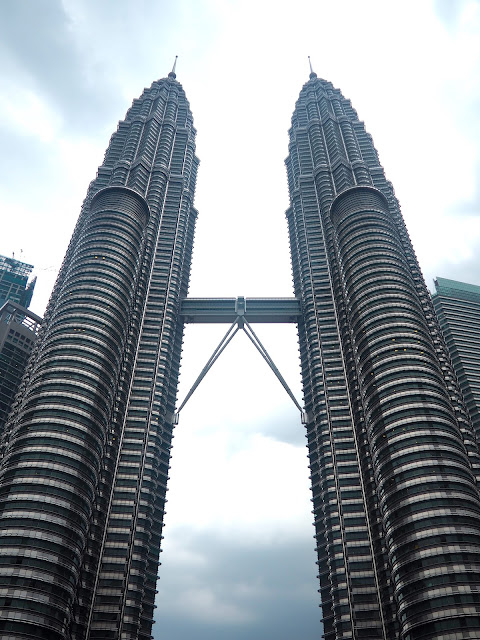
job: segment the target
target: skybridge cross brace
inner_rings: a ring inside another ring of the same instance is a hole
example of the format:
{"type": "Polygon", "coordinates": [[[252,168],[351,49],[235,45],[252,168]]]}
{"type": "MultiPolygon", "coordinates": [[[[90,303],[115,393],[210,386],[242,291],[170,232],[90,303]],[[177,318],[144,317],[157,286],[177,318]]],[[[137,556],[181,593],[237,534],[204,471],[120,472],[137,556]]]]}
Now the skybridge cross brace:
{"type": "Polygon", "coordinates": [[[179,414],[213,365],[239,330],[243,330],[275,375],[301,414],[302,424],[306,424],[307,420],[306,412],[299,403],[262,343],[251,327],[248,317],[252,322],[269,323],[296,323],[300,315],[300,301],[295,298],[262,298],[247,299],[242,296],[235,299],[205,298],[198,299],[186,299],[182,300],[180,316],[188,323],[213,323],[230,322],[234,313],[234,319],[231,325],[173,416],[173,422],[176,426],[179,421],[179,414]],[[251,305],[252,313],[248,313],[251,305]]]}

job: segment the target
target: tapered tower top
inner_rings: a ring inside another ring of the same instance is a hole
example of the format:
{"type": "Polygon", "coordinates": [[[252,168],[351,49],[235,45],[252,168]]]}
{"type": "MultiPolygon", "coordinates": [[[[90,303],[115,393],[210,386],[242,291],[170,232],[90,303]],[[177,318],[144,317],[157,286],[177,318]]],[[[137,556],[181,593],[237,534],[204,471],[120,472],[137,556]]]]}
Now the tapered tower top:
{"type": "Polygon", "coordinates": [[[310,73],[309,78],[312,79],[317,78],[317,75],[313,70],[310,56],[308,56],[310,71],[310,73]]]}

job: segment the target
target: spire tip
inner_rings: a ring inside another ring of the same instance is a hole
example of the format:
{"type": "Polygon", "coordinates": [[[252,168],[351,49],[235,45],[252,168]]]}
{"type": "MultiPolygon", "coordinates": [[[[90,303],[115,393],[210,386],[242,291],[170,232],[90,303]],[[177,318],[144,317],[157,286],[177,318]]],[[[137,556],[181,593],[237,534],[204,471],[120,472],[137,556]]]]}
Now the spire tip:
{"type": "Polygon", "coordinates": [[[176,72],[175,74],[177,60],[178,58],[178,54],[177,56],[176,54],[172,70],[168,75],[168,77],[175,79],[176,77],[176,72]]]}
{"type": "Polygon", "coordinates": [[[308,56],[309,65],[310,69],[310,79],[316,78],[317,76],[315,72],[313,70],[310,56],[308,56]]]}

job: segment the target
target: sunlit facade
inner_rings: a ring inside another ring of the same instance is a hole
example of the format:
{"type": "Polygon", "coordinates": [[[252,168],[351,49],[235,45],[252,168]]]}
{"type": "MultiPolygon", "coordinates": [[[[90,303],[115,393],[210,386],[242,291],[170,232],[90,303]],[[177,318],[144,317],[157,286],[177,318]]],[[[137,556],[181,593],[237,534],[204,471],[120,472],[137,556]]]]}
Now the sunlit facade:
{"type": "Polygon", "coordinates": [[[480,503],[477,485],[479,454],[429,298],[393,189],[385,176],[371,139],[350,103],[333,85],[312,74],[301,92],[293,115],[287,167],[291,205],[288,214],[295,293],[304,306],[299,332],[319,570],[325,639],[441,640],[480,637],[480,503]]]}

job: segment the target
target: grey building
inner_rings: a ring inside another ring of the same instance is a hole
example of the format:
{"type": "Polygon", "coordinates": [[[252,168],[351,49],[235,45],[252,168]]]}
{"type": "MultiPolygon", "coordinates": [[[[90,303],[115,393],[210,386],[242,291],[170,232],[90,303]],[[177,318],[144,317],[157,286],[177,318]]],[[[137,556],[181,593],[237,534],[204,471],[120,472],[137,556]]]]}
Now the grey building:
{"type": "Polygon", "coordinates": [[[175,404],[183,325],[178,319],[179,300],[186,296],[196,215],[193,200],[198,161],[195,155],[195,131],[184,91],[172,71],[167,78],[153,83],[134,103],[112,137],[96,179],[91,183],[45,315],[44,324],[27,374],[29,383],[5,430],[0,478],[0,634],[3,638],[88,639],[147,639],[151,632],[175,404]]]}
{"type": "Polygon", "coordinates": [[[0,309],[0,435],[1,435],[18,390],[41,325],[41,318],[27,309],[13,302],[6,302],[0,309]]]}
{"type": "Polygon", "coordinates": [[[198,161],[195,155],[195,129],[184,91],[173,73],[146,89],[117,127],[95,180],[91,184],[50,301],[19,400],[4,430],[0,473],[0,635],[11,640],[147,640],[151,631],[184,321],[226,321],[244,328],[251,321],[294,321],[298,323],[311,477],[325,640],[454,640],[480,637],[480,499],[477,487],[480,465],[476,441],[392,187],[386,180],[370,137],[348,100],[329,83],[312,74],[301,92],[293,115],[287,169],[291,204],[287,212],[296,300],[245,299],[186,300],[196,217],[193,200],[198,161]]]}
{"type": "Polygon", "coordinates": [[[371,138],[349,101],[330,83],[320,79],[312,72],[301,92],[293,114],[287,166],[291,206],[287,212],[290,236],[295,293],[304,307],[299,332],[313,498],[325,640],[361,638],[391,640],[480,638],[480,504],[477,485],[479,453],[435,318],[431,299],[423,279],[392,188],[386,179],[371,138]]]}
{"type": "Polygon", "coordinates": [[[30,279],[33,266],[10,257],[0,256],[0,435],[2,434],[4,426],[23,376],[28,359],[33,348],[40,325],[41,319],[27,309],[30,303],[37,278],[30,279]]]}
{"type": "Polygon", "coordinates": [[[440,277],[435,279],[435,291],[432,297],[434,306],[442,332],[444,336],[465,402],[470,417],[478,438],[480,438],[480,286],[460,282],[440,277]]]}
{"type": "Polygon", "coordinates": [[[32,265],[23,262],[6,256],[0,256],[0,305],[9,300],[27,308],[29,307],[32,297],[36,281],[36,278],[29,279],[33,269],[32,265]]]}

